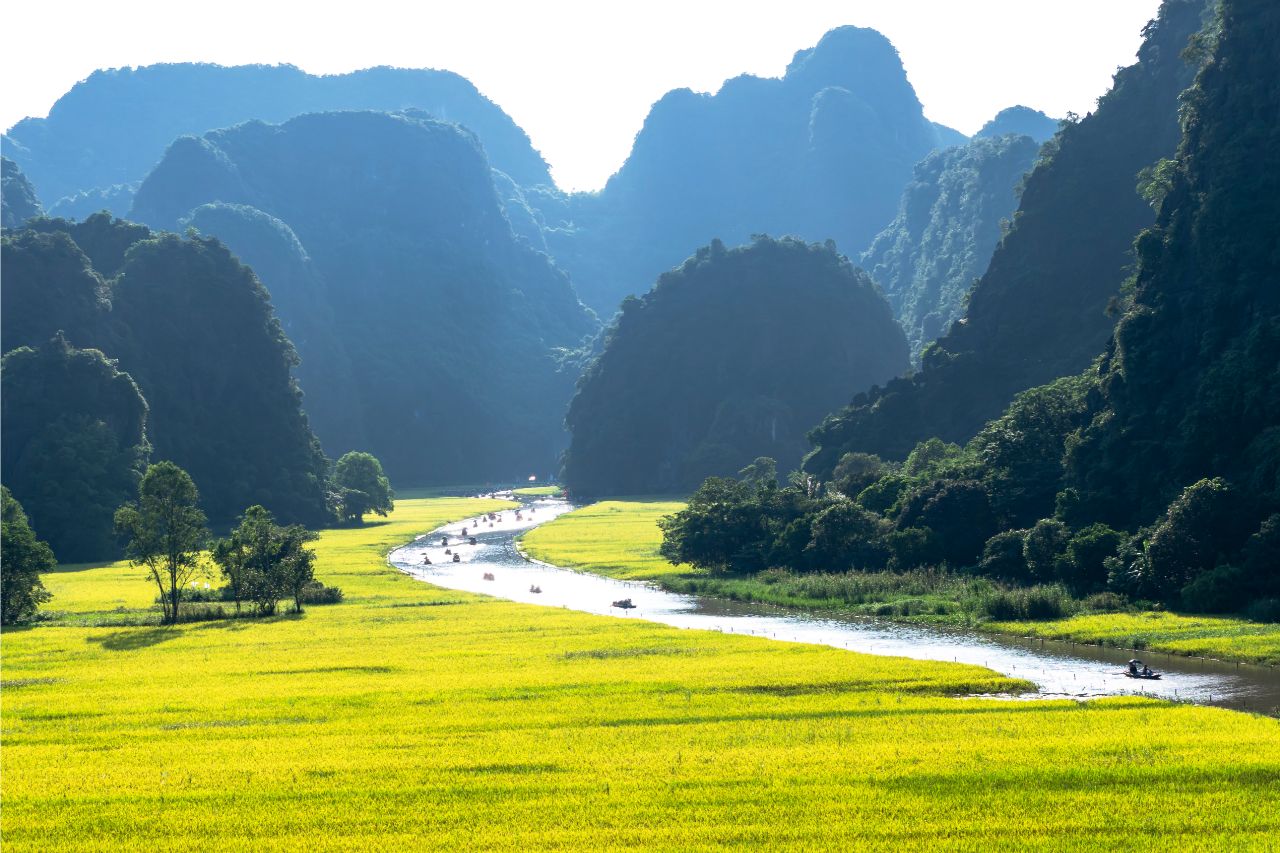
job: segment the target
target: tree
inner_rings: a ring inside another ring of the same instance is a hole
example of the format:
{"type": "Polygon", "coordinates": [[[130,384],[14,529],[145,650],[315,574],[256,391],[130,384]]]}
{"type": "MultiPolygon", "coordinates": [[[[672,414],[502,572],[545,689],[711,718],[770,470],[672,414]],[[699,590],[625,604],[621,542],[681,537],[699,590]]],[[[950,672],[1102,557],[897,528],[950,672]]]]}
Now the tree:
{"type": "Polygon", "coordinates": [[[296,614],[303,611],[303,591],[314,582],[314,564],[316,555],[314,551],[304,547],[305,543],[316,540],[317,535],[299,525],[292,525],[280,531],[278,555],[276,564],[281,589],[293,598],[296,614]]]}
{"type": "Polygon", "coordinates": [[[180,614],[181,591],[199,570],[198,557],[208,538],[205,515],[199,508],[199,495],[194,483],[186,472],[172,462],[163,461],[149,467],[138,488],[139,501],[120,507],[115,516],[117,529],[129,538],[126,554],[134,565],[145,567],[151,580],[155,582],[160,592],[165,624],[177,624],[180,614]]]}
{"type": "Polygon", "coordinates": [[[214,562],[218,565],[232,595],[237,613],[253,585],[253,575],[266,573],[273,534],[276,529],[272,515],[262,505],[254,505],[247,509],[229,537],[215,543],[212,554],[214,562]]]}
{"type": "Polygon", "coordinates": [[[350,451],[342,456],[335,465],[333,481],[342,489],[341,514],[349,522],[358,524],[362,522],[363,515],[371,512],[385,517],[393,508],[394,493],[378,459],[368,452],[350,451]]]}
{"type": "Polygon", "coordinates": [[[1027,530],[1008,530],[997,534],[988,539],[984,546],[983,555],[979,564],[979,573],[985,576],[1012,582],[1022,582],[1027,579],[1028,571],[1024,550],[1027,530]]]}
{"type": "Polygon", "coordinates": [[[1202,479],[1187,487],[1170,505],[1164,517],[1155,526],[1147,547],[1146,583],[1149,593],[1161,598],[1174,596],[1197,575],[1214,568],[1233,543],[1244,539],[1240,497],[1223,478],[1202,479]]]}
{"type": "Polygon", "coordinates": [[[9,625],[33,616],[40,604],[50,599],[51,595],[43,585],[39,575],[57,568],[54,553],[47,544],[36,537],[18,501],[12,497],[7,487],[0,487],[0,491],[3,547],[0,551],[0,624],[9,625]]]}
{"type": "Polygon", "coordinates": [[[850,498],[856,498],[861,492],[881,479],[891,469],[876,455],[857,452],[850,452],[843,455],[834,469],[831,482],[832,487],[850,498]]]}
{"type": "Polygon", "coordinates": [[[1057,561],[1065,549],[1069,540],[1069,531],[1065,524],[1055,519],[1040,519],[1027,533],[1024,546],[1024,556],[1027,568],[1032,579],[1040,583],[1052,583],[1057,577],[1057,561]]]}
{"type": "Polygon", "coordinates": [[[882,539],[891,526],[887,521],[848,500],[839,500],[818,513],[812,520],[810,541],[807,548],[815,566],[828,571],[842,571],[851,568],[874,570],[883,569],[890,555],[882,539]]]}

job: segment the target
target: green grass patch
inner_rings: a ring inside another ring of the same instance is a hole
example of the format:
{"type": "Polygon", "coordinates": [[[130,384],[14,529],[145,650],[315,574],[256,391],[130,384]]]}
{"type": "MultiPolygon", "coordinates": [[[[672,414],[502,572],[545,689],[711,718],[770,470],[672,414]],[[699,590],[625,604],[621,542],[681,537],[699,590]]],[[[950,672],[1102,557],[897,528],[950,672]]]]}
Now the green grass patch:
{"type": "MultiPolygon", "coordinates": [[[[360,528],[324,531],[318,543],[317,577],[346,591],[344,602],[291,617],[161,626],[89,627],[48,623],[4,635],[3,791],[5,852],[58,850],[673,849],[1151,850],[1192,838],[1197,850],[1266,850],[1280,831],[1274,788],[1280,776],[1280,726],[1265,717],[1130,698],[1087,703],[958,699],[952,695],[1017,690],[1022,684],[974,666],[889,658],[517,604],[434,588],[394,571],[385,560],[387,550],[445,521],[475,515],[493,503],[442,499],[399,501],[392,516],[360,528]]],[[[148,604],[153,593],[135,570],[113,564],[58,572],[59,607],[88,614],[108,604],[148,604]]]]}
{"type": "Polygon", "coordinates": [[[557,496],[563,494],[563,490],[561,486],[547,485],[545,486],[537,486],[517,488],[512,490],[514,495],[528,497],[542,497],[557,496]]]}

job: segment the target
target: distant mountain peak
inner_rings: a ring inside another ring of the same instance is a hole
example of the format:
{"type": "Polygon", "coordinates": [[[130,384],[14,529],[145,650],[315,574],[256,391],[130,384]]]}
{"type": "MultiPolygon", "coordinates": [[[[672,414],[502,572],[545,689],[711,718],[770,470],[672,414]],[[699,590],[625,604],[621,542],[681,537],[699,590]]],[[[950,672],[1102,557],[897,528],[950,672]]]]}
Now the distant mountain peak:
{"type": "Polygon", "coordinates": [[[975,134],[974,138],[996,137],[1012,133],[1029,136],[1041,144],[1053,136],[1058,129],[1059,121],[1050,117],[1041,111],[1022,105],[1016,105],[1001,110],[975,134]]]}

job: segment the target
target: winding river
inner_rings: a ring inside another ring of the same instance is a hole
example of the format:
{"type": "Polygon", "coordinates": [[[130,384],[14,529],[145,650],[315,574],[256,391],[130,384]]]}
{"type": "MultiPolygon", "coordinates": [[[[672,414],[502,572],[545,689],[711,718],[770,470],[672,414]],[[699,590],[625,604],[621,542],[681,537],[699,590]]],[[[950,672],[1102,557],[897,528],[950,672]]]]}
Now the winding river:
{"type": "Polygon", "coordinates": [[[1226,707],[1280,716],[1280,669],[1062,642],[1024,639],[830,613],[804,611],[668,592],[649,584],[617,580],[527,560],[515,545],[519,534],[575,508],[560,499],[536,499],[500,513],[495,521],[470,519],[444,526],[390,553],[391,564],[415,578],[445,588],[480,593],[514,601],[631,619],[639,618],[683,628],[756,635],[784,641],[826,645],[865,653],[976,664],[1035,683],[1038,689],[1024,698],[1086,698],[1131,694],[1226,707]],[[1124,675],[1126,661],[1137,654],[1165,676],[1159,680],[1135,680],[1124,675]],[[610,606],[614,600],[631,598],[636,609],[623,610],[610,606]]]}

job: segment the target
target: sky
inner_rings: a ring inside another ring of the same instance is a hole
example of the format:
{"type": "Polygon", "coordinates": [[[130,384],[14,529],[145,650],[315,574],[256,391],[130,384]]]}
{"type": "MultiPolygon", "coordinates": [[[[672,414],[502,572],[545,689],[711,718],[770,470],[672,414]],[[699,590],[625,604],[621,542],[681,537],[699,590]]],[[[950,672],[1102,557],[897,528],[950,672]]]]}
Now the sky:
{"type": "Polygon", "coordinates": [[[1022,103],[1055,116],[1090,113],[1117,68],[1133,62],[1143,25],[1156,14],[1158,0],[757,0],[653,0],[626,4],[572,0],[463,0],[435,1],[225,0],[202,4],[157,0],[61,0],[57,2],[7,3],[0,21],[7,33],[0,57],[0,126],[7,128],[24,116],[43,117],[61,94],[96,69],[184,61],[291,64],[313,73],[337,73],[378,65],[447,69],[465,76],[523,127],[549,164],[562,190],[597,190],[624,161],[652,103],[673,87],[715,92],[722,81],[742,73],[779,77],[796,51],[813,46],[827,30],[847,23],[877,29],[893,41],[929,118],[970,134],[1002,108],[1022,103]]]}

